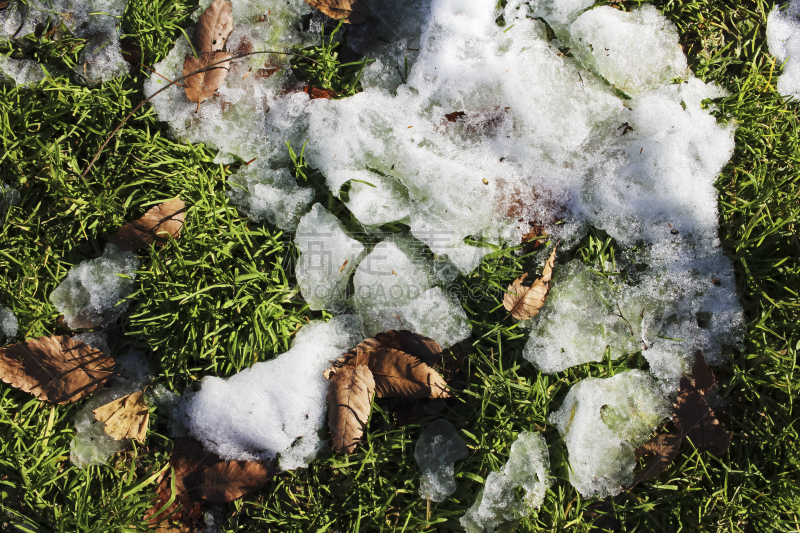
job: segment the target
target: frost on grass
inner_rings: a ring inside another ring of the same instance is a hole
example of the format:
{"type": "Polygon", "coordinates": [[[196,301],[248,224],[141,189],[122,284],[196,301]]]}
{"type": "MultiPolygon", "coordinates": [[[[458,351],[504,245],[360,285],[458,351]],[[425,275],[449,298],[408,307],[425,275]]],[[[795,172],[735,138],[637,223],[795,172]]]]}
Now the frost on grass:
{"type": "Polygon", "coordinates": [[[570,481],[584,497],[603,497],[617,494],[632,481],[635,462],[634,451],[671,412],[671,405],[659,386],[650,375],[643,371],[631,370],[606,379],[588,378],[578,383],[571,388],[560,409],[550,416],[550,422],[556,426],[567,446],[570,464],[570,481]]]}
{"type": "Polygon", "coordinates": [[[24,85],[37,83],[45,78],[45,74],[40,65],[35,61],[27,59],[19,60],[0,55],[0,81],[12,81],[18,85],[24,85]]]}
{"type": "Polygon", "coordinates": [[[414,453],[416,461],[421,471],[420,490],[421,497],[436,502],[440,502],[455,492],[457,486],[454,474],[454,462],[467,458],[468,452],[466,446],[451,423],[443,419],[437,419],[426,428],[419,436],[414,453]]]}
{"type": "MultiPolygon", "coordinates": [[[[116,360],[117,374],[111,387],[103,389],[86,402],[74,417],[75,435],[71,444],[70,461],[80,468],[104,464],[110,456],[129,447],[130,439],[115,440],[105,433],[105,424],[95,419],[93,410],[121,397],[142,389],[151,379],[152,371],[144,354],[132,350],[116,360]]],[[[76,339],[82,340],[91,346],[107,353],[107,344],[104,333],[88,333],[75,336],[76,339]]]]}
{"type": "Polygon", "coordinates": [[[340,221],[320,204],[315,204],[310,212],[301,219],[296,231],[295,244],[300,252],[296,270],[297,281],[303,296],[312,310],[327,310],[341,311],[347,298],[347,285],[351,275],[363,255],[364,245],[349,236],[340,221]]]}
{"type": "Polygon", "coordinates": [[[0,305],[0,343],[8,342],[16,336],[18,329],[18,322],[16,317],[12,311],[4,306],[0,305]]]}
{"type": "Polygon", "coordinates": [[[267,221],[282,230],[295,230],[300,218],[307,210],[308,204],[312,201],[314,194],[311,188],[300,187],[288,169],[273,170],[259,161],[242,168],[229,179],[231,190],[229,194],[232,202],[242,208],[249,218],[255,222],[267,221]]]}
{"type": "Polygon", "coordinates": [[[777,89],[781,94],[796,97],[800,96],[800,1],[796,0],[775,6],[768,17],[766,33],[769,52],[777,58],[778,62],[783,63],[783,72],[778,80],[777,89]]]}
{"type": "Polygon", "coordinates": [[[259,363],[227,379],[207,377],[202,380],[200,391],[187,400],[181,409],[191,434],[201,441],[205,448],[229,460],[268,460],[279,456],[280,469],[288,470],[304,467],[314,458],[323,445],[319,435],[325,423],[327,383],[322,374],[332,361],[362,340],[358,318],[352,315],[339,315],[328,322],[314,321],[306,325],[298,332],[290,350],[270,361],[259,363]]]}
{"type": "MultiPolygon", "coordinates": [[[[36,31],[37,27],[65,27],[71,34],[88,40],[75,68],[76,73],[90,83],[107,81],[114,77],[127,74],[128,66],[122,55],[119,42],[120,34],[118,25],[127,5],[127,0],[30,0],[26,2],[12,1],[7,8],[0,13],[0,42],[21,38],[36,31]]],[[[55,34],[56,39],[62,34],[59,29],[55,34]]]]}
{"type": "Polygon", "coordinates": [[[129,302],[124,300],[132,291],[139,261],[133,252],[120,252],[117,247],[109,243],[101,257],[91,260],[82,261],[70,271],[66,279],[51,293],[50,300],[63,315],[66,323],[72,329],[90,328],[106,326],[121,317],[128,308],[129,302]]]}
{"type": "Polygon", "coordinates": [[[512,445],[508,461],[499,472],[490,473],[482,490],[474,503],[461,519],[461,524],[468,533],[492,533],[498,525],[516,521],[528,516],[542,505],[546,492],[552,481],[549,475],[550,464],[546,442],[539,433],[522,432],[512,445]]]}

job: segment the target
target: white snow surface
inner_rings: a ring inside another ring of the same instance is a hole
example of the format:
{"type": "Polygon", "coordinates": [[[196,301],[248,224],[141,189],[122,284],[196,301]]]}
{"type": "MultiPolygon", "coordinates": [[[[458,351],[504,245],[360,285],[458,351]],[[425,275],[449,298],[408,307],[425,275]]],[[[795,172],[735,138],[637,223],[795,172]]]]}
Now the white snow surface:
{"type": "Polygon", "coordinates": [[[314,196],[312,188],[300,187],[287,168],[273,170],[260,162],[256,162],[251,165],[244,167],[228,179],[233,186],[229,194],[231,201],[241,207],[250,219],[256,222],[267,221],[281,229],[288,230],[295,230],[300,219],[307,209],[314,196]]]}
{"type": "Polygon", "coordinates": [[[7,342],[14,338],[16,336],[18,328],[18,320],[12,311],[6,307],[0,305],[0,343],[7,342]]]}
{"type": "Polygon", "coordinates": [[[559,410],[551,414],[550,420],[557,428],[567,445],[570,463],[569,480],[584,497],[603,497],[617,494],[632,481],[635,464],[634,451],[671,412],[671,404],[657,383],[647,372],[632,370],[605,379],[587,378],[572,387],[559,410]]]}
{"type": "Polygon", "coordinates": [[[65,323],[72,329],[103,327],[113,322],[122,316],[129,306],[129,301],[124,300],[133,289],[136,270],[141,262],[133,252],[121,252],[115,245],[108,243],[102,256],[95,259],[83,261],[71,269],[67,277],[50,295],[50,300],[64,316],[65,323]]]}
{"type": "Polygon", "coordinates": [[[0,80],[12,79],[18,85],[34,84],[44,79],[45,75],[43,70],[37,62],[32,60],[26,59],[19,60],[0,55],[0,80]]]}
{"type": "Polygon", "coordinates": [[[339,315],[328,322],[314,321],[300,329],[289,351],[272,360],[256,364],[227,379],[207,377],[202,380],[199,392],[187,399],[181,408],[190,432],[203,443],[205,448],[229,460],[268,460],[279,456],[280,469],[289,470],[307,466],[324,444],[319,435],[324,426],[328,383],[322,375],[330,363],[363,339],[357,317],[353,315],[339,315]]]}
{"type": "Polygon", "coordinates": [[[424,429],[418,438],[414,452],[415,459],[421,471],[420,488],[420,494],[422,498],[437,502],[443,501],[457,490],[457,485],[454,475],[454,462],[465,459],[468,455],[467,447],[452,424],[444,419],[437,419],[424,429]]]}
{"type": "Polygon", "coordinates": [[[499,472],[490,472],[483,489],[474,503],[459,521],[468,533],[493,533],[498,525],[518,520],[529,515],[542,505],[547,489],[553,481],[549,474],[550,464],[547,446],[543,437],[539,433],[522,432],[512,445],[508,461],[499,472]],[[522,498],[516,495],[517,489],[522,489],[522,498]]]}
{"type": "Polygon", "coordinates": [[[777,88],[780,93],[787,96],[800,97],[800,0],[792,0],[782,5],[776,5],[768,16],[766,33],[769,52],[776,57],[779,62],[783,64],[783,74],[778,78],[777,88]]]}
{"type": "MultiPolygon", "coordinates": [[[[105,81],[128,73],[129,68],[122,55],[119,41],[121,34],[117,26],[129,0],[29,0],[25,2],[11,2],[8,8],[0,13],[0,41],[18,39],[35,32],[37,25],[56,26],[62,24],[75,36],[89,40],[74,71],[90,83],[105,81]]],[[[28,75],[22,83],[38,81],[28,75]]],[[[24,65],[28,72],[41,71],[24,65]]],[[[60,37],[60,31],[56,31],[56,38],[60,37]]]]}

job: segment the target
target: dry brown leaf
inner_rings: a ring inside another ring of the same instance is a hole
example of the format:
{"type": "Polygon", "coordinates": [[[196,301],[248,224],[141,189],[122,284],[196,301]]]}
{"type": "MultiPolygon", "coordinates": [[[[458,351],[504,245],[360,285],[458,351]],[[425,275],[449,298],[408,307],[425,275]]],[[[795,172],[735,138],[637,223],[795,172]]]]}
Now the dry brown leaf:
{"type": "Polygon", "coordinates": [[[151,502],[152,506],[145,514],[144,519],[163,533],[189,533],[195,530],[195,525],[202,517],[202,507],[195,489],[197,485],[197,469],[203,466],[213,465],[222,461],[214,454],[204,450],[200,442],[192,438],[175,438],[174,447],[170,460],[170,464],[173,474],[163,477],[157,489],[155,499],[151,502]],[[175,481],[175,499],[169,507],[163,509],[171,497],[171,489],[172,475],[175,481]]]}
{"type": "Polygon", "coordinates": [[[360,24],[366,21],[370,12],[369,8],[363,0],[304,0],[310,5],[318,9],[324,14],[334,19],[340,20],[342,19],[349,24],[360,24]]]}
{"type": "Polygon", "coordinates": [[[226,503],[237,499],[247,493],[256,491],[265,485],[274,472],[260,463],[248,461],[229,461],[215,464],[202,469],[199,473],[199,484],[197,488],[198,496],[202,499],[214,503],[226,503]]]}
{"type": "Polygon", "coordinates": [[[432,368],[417,358],[403,351],[393,349],[381,348],[369,353],[368,366],[375,381],[375,389],[378,397],[410,398],[449,398],[446,381],[432,368]]]}
{"type": "Polygon", "coordinates": [[[32,394],[42,400],[46,400],[56,404],[74,403],[102,387],[110,376],[114,367],[114,361],[108,356],[81,341],[65,336],[45,337],[47,336],[0,348],[0,379],[11,386],[32,394]]]}
{"type": "Polygon", "coordinates": [[[200,16],[196,25],[193,40],[198,52],[205,53],[220,51],[224,49],[227,40],[233,29],[232,4],[224,0],[214,0],[209,6],[200,16]]]}
{"type": "Polygon", "coordinates": [[[144,391],[138,391],[117,399],[94,410],[95,419],[105,423],[105,432],[115,440],[120,440],[124,438],[136,439],[140,442],[144,442],[148,426],[149,416],[149,408],[145,400],[144,391]]]}
{"type": "Polygon", "coordinates": [[[185,213],[185,203],[178,198],[161,204],[149,210],[140,218],[125,225],[114,235],[107,239],[121,250],[128,251],[139,249],[145,249],[154,244],[163,245],[168,242],[168,236],[178,238],[182,229],[185,213]]]}
{"type": "Polygon", "coordinates": [[[186,97],[191,101],[199,103],[213,96],[228,74],[231,62],[217,63],[230,58],[230,54],[223,52],[208,52],[196,57],[190,54],[186,54],[183,69],[183,75],[187,76],[200,69],[213,65],[210,69],[190,76],[184,80],[186,97]]]}
{"type": "Polygon", "coordinates": [[[716,379],[712,371],[706,362],[700,350],[697,350],[695,356],[695,361],[692,370],[692,376],[694,380],[694,385],[700,393],[704,395],[716,385],[716,379]]]}
{"type": "Polygon", "coordinates": [[[327,397],[328,407],[328,421],[333,443],[333,449],[337,452],[347,454],[352,453],[362,436],[369,417],[372,398],[375,388],[375,382],[371,373],[365,365],[345,366],[334,369],[329,373],[330,382],[327,397]]]}
{"type": "Polygon", "coordinates": [[[657,435],[637,448],[635,452],[637,461],[640,457],[652,455],[652,458],[642,470],[638,472],[633,481],[632,486],[658,475],[675,459],[679,450],[682,440],[679,434],[670,434],[659,431],[657,435]]]}
{"type": "MultiPolygon", "coordinates": [[[[360,351],[366,354],[381,348],[401,350],[417,358],[430,366],[436,363],[442,350],[439,344],[433,339],[405,330],[391,330],[377,334],[373,337],[365,340],[352,350],[345,353],[340,361],[347,362],[352,365],[349,361],[360,351]]],[[[357,364],[366,364],[362,362],[357,364]]]]}
{"type": "Polygon", "coordinates": [[[303,92],[308,93],[311,99],[330,99],[337,95],[337,93],[330,89],[322,89],[314,87],[308,85],[304,87],[303,92]]]}
{"type": "Polygon", "coordinates": [[[703,395],[685,376],[681,382],[673,419],[676,427],[681,434],[683,438],[689,438],[697,449],[701,451],[706,450],[718,456],[723,455],[729,446],[732,436],[732,432],[723,429],[716,415],[706,401],[703,395]]]}
{"type": "Polygon", "coordinates": [[[544,305],[549,292],[557,247],[554,247],[544,267],[541,277],[530,286],[526,287],[522,284],[528,274],[524,274],[518,278],[508,287],[508,291],[505,295],[503,302],[505,309],[509,311],[509,314],[520,320],[526,320],[536,316],[544,305]]]}

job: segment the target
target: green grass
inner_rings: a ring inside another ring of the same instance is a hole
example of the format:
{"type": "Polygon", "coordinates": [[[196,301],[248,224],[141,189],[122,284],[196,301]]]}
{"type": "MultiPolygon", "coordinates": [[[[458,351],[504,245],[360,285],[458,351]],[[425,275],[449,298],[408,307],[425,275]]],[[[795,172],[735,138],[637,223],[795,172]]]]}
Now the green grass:
{"type": "MultiPolygon", "coordinates": [[[[214,153],[204,146],[173,142],[147,106],[122,128],[86,179],[79,176],[107,135],[142,97],[143,72],[87,90],[68,75],[54,76],[31,89],[0,86],[0,176],[21,193],[21,201],[10,210],[0,231],[0,304],[11,307],[20,320],[20,339],[64,332],[48,296],[76,262],[100,255],[104,236],[159,202],[180,195],[189,208],[182,238],[142,256],[137,292],[126,320],[108,330],[124,346],[149,344],[160,381],[179,390],[205,375],[225,375],[286,350],[299,324],[325,315],[309,312],[295,291],[290,267],[297,254],[289,238],[273,227],[249,223],[228,201],[226,179],[237,167],[213,164],[214,153]]],[[[656,5],[677,25],[693,72],[704,81],[714,81],[732,93],[717,102],[717,117],[737,123],[736,153],[719,178],[720,234],[727,254],[733,259],[748,325],[744,348],[716,371],[722,394],[731,402],[722,422],[736,433],[728,454],[719,459],[685,445],[675,463],[658,477],[606,503],[607,517],[622,522],[626,531],[800,531],[800,468],[797,351],[800,347],[800,243],[795,220],[800,209],[800,151],[798,106],[774,92],[780,67],[767,52],[764,32],[771,1],[656,1],[656,5]]],[[[278,475],[264,490],[221,508],[223,531],[449,531],[472,502],[488,474],[503,465],[519,431],[542,431],[550,446],[554,483],[540,511],[521,523],[518,531],[588,531],[598,502],[581,498],[569,484],[566,448],[547,418],[574,382],[589,376],[603,377],[646,364],[640,355],[576,367],[555,375],[541,375],[520,356],[526,337],[501,308],[502,290],[512,278],[541,264],[541,257],[498,250],[472,275],[459,278],[453,289],[490,295],[481,301],[463,299],[474,333],[462,346],[469,356],[461,391],[442,414],[460,429],[472,452],[458,467],[459,490],[445,502],[428,507],[417,495],[419,473],[412,455],[419,424],[397,429],[387,405],[376,401],[366,443],[351,457],[323,454],[310,468],[278,475]]],[[[73,429],[71,418],[80,406],[52,406],[0,384],[0,522],[42,531],[127,531],[146,528],[141,519],[155,490],[152,476],[165,465],[170,450],[164,413],[154,413],[147,446],[119,455],[103,466],[80,471],[67,460],[73,429]]],[[[147,65],[164,58],[196,4],[178,0],[156,3],[132,0],[122,20],[123,31],[137,37],[147,65]]],[[[72,70],[83,44],[77,39],[54,42],[41,35],[0,51],[43,61],[54,74],[72,70]]],[[[358,64],[342,68],[331,44],[306,53],[317,60],[307,74],[314,85],[348,94],[357,91],[358,64]]],[[[599,269],[619,248],[600,232],[593,232],[572,254],[599,269]]],[[[357,227],[344,205],[325,191],[321,174],[298,164],[298,176],[316,187],[317,197],[350,227],[357,227]]]]}

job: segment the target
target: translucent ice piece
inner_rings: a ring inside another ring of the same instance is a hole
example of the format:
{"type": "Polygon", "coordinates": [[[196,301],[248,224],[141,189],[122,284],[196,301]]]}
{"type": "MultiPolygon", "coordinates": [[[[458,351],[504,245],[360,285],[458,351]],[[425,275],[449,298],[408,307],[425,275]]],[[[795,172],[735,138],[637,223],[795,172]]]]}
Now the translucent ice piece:
{"type": "Polygon", "coordinates": [[[487,478],[486,484],[474,503],[461,519],[461,525],[470,533],[492,533],[499,524],[516,521],[529,515],[542,505],[547,488],[553,483],[549,475],[550,464],[546,442],[539,433],[521,432],[512,446],[508,461],[499,472],[491,472],[487,478]]]}
{"type": "Polygon", "coordinates": [[[415,448],[414,455],[421,472],[420,489],[420,497],[436,502],[440,502],[455,492],[457,486],[454,474],[454,462],[467,458],[468,454],[466,446],[451,423],[443,419],[437,419],[426,428],[420,435],[415,448]]]}
{"type": "Polygon", "coordinates": [[[132,291],[139,261],[133,252],[120,252],[117,247],[109,243],[101,257],[81,262],[70,271],[67,277],[51,294],[50,299],[59,311],[64,315],[66,324],[73,329],[100,327],[108,325],[122,316],[128,308],[129,302],[124,300],[132,291]]]}
{"type": "Polygon", "coordinates": [[[560,409],[550,416],[550,420],[557,428],[567,445],[570,464],[570,481],[584,497],[603,497],[617,494],[632,481],[635,462],[634,451],[671,412],[671,404],[653,378],[643,371],[631,370],[606,379],[588,378],[578,383],[571,388],[560,409]]]}
{"type": "Polygon", "coordinates": [[[313,310],[327,309],[332,310],[340,309],[348,297],[347,287],[350,276],[358,264],[363,254],[364,249],[363,245],[348,235],[340,221],[320,204],[315,204],[309,213],[302,217],[297,228],[295,243],[300,252],[296,270],[296,277],[303,296],[313,310]]]}
{"type": "Polygon", "coordinates": [[[648,91],[668,82],[672,79],[685,77],[688,73],[686,59],[678,43],[678,32],[674,25],[653,6],[646,5],[626,13],[608,6],[602,6],[585,12],[572,24],[570,45],[573,51],[587,67],[594,69],[611,83],[628,94],[635,95],[648,91]]]}
{"type": "Polygon", "coordinates": [[[306,212],[308,204],[313,200],[314,193],[311,188],[300,187],[288,169],[272,170],[264,164],[256,163],[242,168],[229,179],[232,186],[229,195],[233,203],[241,207],[250,219],[257,223],[266,220],[281,229],[292,230],[296,228],[301,216],[306,212]]]}
{"type": "Polygon", "coordinates": [[[258,363],[226,380],[208,376],[201,381],[201,390],[187,401],[184,410],[188,426],[192,434],[202,442],[206,448],[229,460],[266,460],[280,456],[280,467],[285,470],[305,467],[316,455],[323,445],[319,435],[325,423],[327,383],[322,374],[331,362],[363,339],[357,318],[353,315],[340,315],[329,322],[315,321],[303,327],[298,333],[289,351],[270,361],[258,363]]]}

